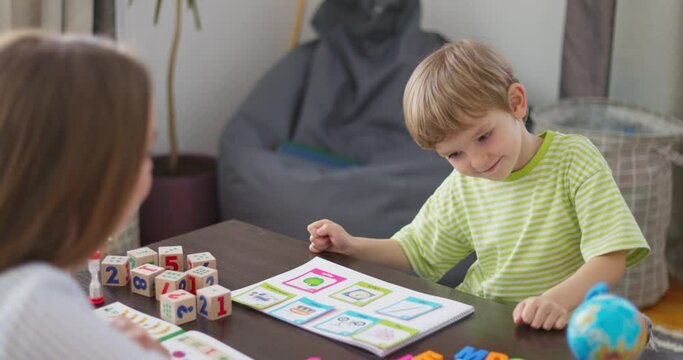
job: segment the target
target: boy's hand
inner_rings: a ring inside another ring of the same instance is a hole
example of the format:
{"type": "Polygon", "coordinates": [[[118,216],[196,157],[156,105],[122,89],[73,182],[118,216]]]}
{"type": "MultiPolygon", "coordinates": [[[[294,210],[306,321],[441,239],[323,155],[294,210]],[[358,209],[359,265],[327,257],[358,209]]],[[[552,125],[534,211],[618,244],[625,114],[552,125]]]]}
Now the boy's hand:
{"type": "Polygon", "coordinates": [[[559,329],[563,329],[567,324],[569,313],[564,307],[549,299],[541,297],[531,297],[524,300],[517,305],[512,314],[514,322],[518,325],[523,323],[529,325],[533,328],[538,329],[542,328],[546,330],[559,329]]]}
{"type": "Polygon", "coordinates": [[[339,225],[327,219],[323,219],[312,223],[306,227],[311,235],[309,248],[311,252],[318,253],[325,251],[335,252],[348,255],[348,249],[352,237],[339,225]]]}

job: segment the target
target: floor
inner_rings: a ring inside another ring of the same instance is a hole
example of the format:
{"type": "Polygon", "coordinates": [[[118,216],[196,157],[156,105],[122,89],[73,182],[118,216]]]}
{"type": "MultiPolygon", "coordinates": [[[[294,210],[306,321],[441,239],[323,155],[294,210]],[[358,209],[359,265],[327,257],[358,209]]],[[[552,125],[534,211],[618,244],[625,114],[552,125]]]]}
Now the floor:
{"type": "Polygon", "coordinates": [[[655,306],[641,310],[651,318],[654,323],[671,330],[683,330],[683,283],[672,279],[670,281],[670,287],[668,291],[665,295],[655,306]]]}

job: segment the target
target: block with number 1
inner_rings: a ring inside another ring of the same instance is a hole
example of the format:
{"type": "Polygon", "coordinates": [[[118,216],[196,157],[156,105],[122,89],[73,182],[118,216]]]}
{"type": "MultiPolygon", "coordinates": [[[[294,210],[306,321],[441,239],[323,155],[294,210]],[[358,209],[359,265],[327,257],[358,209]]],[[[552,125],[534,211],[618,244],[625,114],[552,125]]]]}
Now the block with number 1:
{"type": "Polygon", "coordinates": [[[197,290],[205,287],[218,284],[218,274],[217,270],[202,266],[193,268],[185,272],[188,276],[187,290],[195,295],[197,290]]]}
{"type": "Polygon", "coordinates": [[[159,265],[169,270],[177,271],[181,272],[184,271],[184,261],[183,250],[182,246],[164,246],[158,248],[159,265]]]}
{"type": "Polygon", "coordinates": [[[177,290],[185,290],[187,283],[187,275],[183,272],[174,271],[170,270],[166,270],[155,278],[155,287],[156,299],[159,300],[161,295],[177,290]]]}
{"type": "Polygon", "coordinates": [[[205,317],[210,320],[216,320],[231,315],[232,310],[231,301],[231,293],[229,289],[219,285],[214,285],[203,288],[197,290],[197,310],[198,314],[205,317]]]}

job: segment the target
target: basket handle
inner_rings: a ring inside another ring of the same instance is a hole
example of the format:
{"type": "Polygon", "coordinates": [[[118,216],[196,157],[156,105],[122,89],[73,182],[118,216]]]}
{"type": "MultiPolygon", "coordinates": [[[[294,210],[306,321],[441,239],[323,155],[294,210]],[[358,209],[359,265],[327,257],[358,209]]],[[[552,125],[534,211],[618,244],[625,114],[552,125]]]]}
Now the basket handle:
{"type": "Polygon", "coordinates": [[[667,147],[657,149],[658,152],[664,156],[670,161],[676,165],[680,167],[683,167],[683,154],[682,154],[676,150],[670,145],[666,146],[667,147]]]}

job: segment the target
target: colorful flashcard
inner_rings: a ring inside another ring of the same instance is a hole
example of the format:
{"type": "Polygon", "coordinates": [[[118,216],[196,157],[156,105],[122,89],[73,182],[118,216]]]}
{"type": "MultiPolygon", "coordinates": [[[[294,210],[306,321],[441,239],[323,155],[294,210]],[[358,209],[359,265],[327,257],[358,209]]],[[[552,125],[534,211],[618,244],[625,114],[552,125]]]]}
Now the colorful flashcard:
{"type": "Polygon", "coordinates": [[[183,331],[182,328],[176,325],[151,316],[131,308],[119,302],[114,302],[116,303],[109,304],[94,311],[97,316],[106,320],[112,320],[117,317],[124,316],[147,331],[150,336],[161,341],[171,336],[183,331]]]}
{"type": "Polygon", "coordinates": [[[301,275],[283,282],[284,284],[310,293],[315,293],[346,280],[346,278],[327,272],[317,268],[315,268],[301,275]]]}
{"type": "Polygon", "coordinates": [[[323,304],[304,297],[296,300],[270,312],[270,314],[281,319],[298,325],[303,324],[320,316],[334,309],[334,307],[329,305],[323,304]]]}
{"type": "Polygon", "coordinates": [[[260,310],[265,309],[294,297],[295,295],[284,291],[274,286],[267,283],[263,283],[237,296],[232,300],[234,301],[260,310]]]}
{"type": "Polygon", "coordinates": [[[358,306],[364,306],[392,292],[391,290],[370,284],[363,281],[360,281],[355,284],[331,295],[332,298],[358,306]]]}
{"type": "Polygon", "coordinates": [[[372,345],[384,349],[391,347],[404,341],[414,336],[419,333],[419,330],[398,324],[385,320],[380,320],[377,324],[353,335],[352,338],[372,345]]]}
{"type": "Polygon", "coordinates": [[[189,331],[163,342],[162,345],[168,350],[170,355],[173,360],[250,360],[253,359],[231,347],[207,335],[197,331],[189,331]]]}
{"type": "Polygon", "coordinates": [[[343,313],[337,315],[326,321],[316,325],[315,328],[342,336],[349,336],[363,329],[370,327],[380,321],[380,319],[376,318],[349,310],[343,313]]]}
{"type": "Polygon", "coordinates": [[[386,307],[376,310],[377,313],[393,317],[404,320],[409,320],[432,311],[441,307],[441,304],[417,298],[412,296],[407,298],[386,307]]]}

